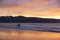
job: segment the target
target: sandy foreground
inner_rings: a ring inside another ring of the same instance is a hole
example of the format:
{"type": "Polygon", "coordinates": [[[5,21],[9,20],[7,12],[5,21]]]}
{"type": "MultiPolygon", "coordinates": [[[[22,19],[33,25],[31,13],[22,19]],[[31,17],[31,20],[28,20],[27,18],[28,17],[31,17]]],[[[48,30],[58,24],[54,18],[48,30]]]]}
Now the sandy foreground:
{"type": "Polygon", "coordinates": [[[60,40],[60,33],[51,32],[47,32],[37,31],[33,31],[21,30],[12,29],[0,28],[0,40],[60,40]]]}

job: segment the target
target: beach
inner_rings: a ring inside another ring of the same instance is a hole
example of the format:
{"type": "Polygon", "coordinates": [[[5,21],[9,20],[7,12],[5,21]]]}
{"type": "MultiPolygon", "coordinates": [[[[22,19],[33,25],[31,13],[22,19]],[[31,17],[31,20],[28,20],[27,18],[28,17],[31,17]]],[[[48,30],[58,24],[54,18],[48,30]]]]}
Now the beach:
{"type": "Polygon", "coordinates": [[[52,32],[48,32],[40,31],[36,31],[24,30],[11,29],[5,28],[0,28],[0,40],[60,40],[60,33],[52,32]]]}

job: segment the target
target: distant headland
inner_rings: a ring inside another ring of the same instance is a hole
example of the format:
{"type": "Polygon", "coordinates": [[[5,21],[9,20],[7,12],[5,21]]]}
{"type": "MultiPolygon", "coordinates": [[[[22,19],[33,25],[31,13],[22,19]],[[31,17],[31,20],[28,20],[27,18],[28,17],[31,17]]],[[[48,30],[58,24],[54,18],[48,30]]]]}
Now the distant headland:
{"type": "Polygon", "coordinates": [[[0,16],[0,23],[60,23],[60,19],[53,19],[43,18],[33,17],[29,17],[19,16],[15,17],[9,16],[0,16]]]}

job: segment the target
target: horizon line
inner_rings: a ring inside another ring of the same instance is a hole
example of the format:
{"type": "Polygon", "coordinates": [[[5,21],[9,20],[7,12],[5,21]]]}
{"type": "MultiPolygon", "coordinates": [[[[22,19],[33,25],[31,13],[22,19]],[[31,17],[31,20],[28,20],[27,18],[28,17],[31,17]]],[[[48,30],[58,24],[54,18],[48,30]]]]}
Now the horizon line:
{"type": "MultiPolygon", "coordinates": [[[[37,17],[37,16],[34,18],[39,18],[50,19],[60,19],[60,18],[54,18],[50,17],[52,18],[48,17],[50,18],[44,17],[37,17]]],[[[27,17],[29,16],[25,16],[19,15],[20,16],[10,16],[13,17],[18,17],[21,16],[19,17],[23,16],[21,17],[27,17]]],[[[11,17],[9,16],[0,16],[1,17],[11,17]]],[[[34,16],[33,15],[33,17],[34,17],[34,16]]]]}

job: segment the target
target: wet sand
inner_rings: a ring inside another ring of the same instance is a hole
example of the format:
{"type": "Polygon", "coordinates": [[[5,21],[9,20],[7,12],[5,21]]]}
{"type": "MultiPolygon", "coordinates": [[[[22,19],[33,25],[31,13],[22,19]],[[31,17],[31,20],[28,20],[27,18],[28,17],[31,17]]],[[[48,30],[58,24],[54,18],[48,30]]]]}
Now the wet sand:
{"type": "Polygon", "coordinates": [[[23,30],[9,29],[4,28],[0,28],[0,40],[60,40],[60,33],[50,32],[37,31],[33,31],[23,30]]]}

